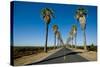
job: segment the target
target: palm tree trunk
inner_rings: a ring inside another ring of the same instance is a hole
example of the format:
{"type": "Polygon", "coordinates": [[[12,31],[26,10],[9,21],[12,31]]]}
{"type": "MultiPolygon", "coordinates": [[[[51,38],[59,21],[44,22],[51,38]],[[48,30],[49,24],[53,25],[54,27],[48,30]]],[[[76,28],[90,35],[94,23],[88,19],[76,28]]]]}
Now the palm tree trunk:
{"type": "Polygon", "coordinates": [[[59,39],[58,40],[58,46],[61,47],[61,43],[59,39]]]}
{"type": "Polygon", "coordinates": [[[56,49],[56,33],[54,36],[54,49],[56,49]]]}
{"type": "Polygon", "coordinates": [[[57,37],[57,48],[59,48],[59,39],[57,37]]]}
{"type": "Polygon", "coordinates": [[[62,45],[60,39],[59,40],[58,38],[60,47],[62,47],[62,45]]]}
{"type": "Polygon", "coordinates": [[[77,33],[75,36],[75,48],[77,48],[76,45],[77,47],[76,39],[77,33]]]}
{"type": "Polygon", "coordinates": [[[60,38],[60,40],[62,44],[63,48],[64,46],[64,44],[62,38],[60,38]]]}
{"type": "Polygon", "coordinates": [[[84,29],[83,32],[83,36],[84,40],[83,38],[84,42],[84,50],[86,51],[87,50],[86,41],[86,33],[84,29]]]}
{"type": "Polygon", "coordinates": [[[44,52],[48,53],[47,52],[47,48],[48,36],[48,24],[46,24],[46,36],[45,43],[44,52]]]}
{"type": "Polygon", "coordinates": [[[57,46],[59,46],[59,42],[57,37],[57,46]]]}
{"type": "Polygon", "coordinates": [[[72,49],[73,47],[73,37],[72,39],[72,49]]]}
{"type": "Polygon", "coordinates": [[[59,39],[58,40],[58,47],[61,47],[59,39]]]}

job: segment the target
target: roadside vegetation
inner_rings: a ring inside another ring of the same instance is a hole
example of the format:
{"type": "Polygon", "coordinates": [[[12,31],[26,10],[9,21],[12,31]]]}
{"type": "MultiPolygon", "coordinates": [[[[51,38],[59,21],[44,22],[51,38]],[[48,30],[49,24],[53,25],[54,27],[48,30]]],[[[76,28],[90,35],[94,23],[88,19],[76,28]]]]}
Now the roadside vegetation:
{"type": "MultiPolygon", "coordinates": [[[[36,46],[38,47],[29,46],[25,46],[21,47],[23,46],[19,47],[21,46],[15,46],[17,47],[13,47],[13,52],[14,50],[13,54],[14,52],[13,59],[15,59],[20,58],[24,56],[33,55],[35,55],[39,53],[44,52],[44,47],[36,46]]],[[[48,50],[50,50],[54,49],[54,47],[47,47],[48,50]]]]}
{"type": "MultiPolygon", "coordinates": [[[[97,52],[97,46],[93,44],[89,45],[87,47],[88,52],[89,51],[93,51],[97,52]]],[[[83,48],[85,47],[81,46],[69,45],[67,45],[71,48],[72,46],[73,48],[77,47],[77,49],[85,49],[83,48]]]]}

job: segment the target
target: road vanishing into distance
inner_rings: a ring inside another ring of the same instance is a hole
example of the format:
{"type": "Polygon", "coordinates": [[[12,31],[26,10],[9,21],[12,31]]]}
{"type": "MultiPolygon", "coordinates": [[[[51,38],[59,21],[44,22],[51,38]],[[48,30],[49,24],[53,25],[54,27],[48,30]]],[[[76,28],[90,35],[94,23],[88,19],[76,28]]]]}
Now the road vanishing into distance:
{"type": "Polygon", "coordinates": [[[63,48],[61,49],[55,53],[49,56],[43,60],[35,63],[27,64],[30,65],[39,64],[37,65],[42,64],[49,64],[62,63],[66,63],[77,62],[81,62],[90,61],[86,59],[79,55],[77,54],[79,53],[83,53],[81,52],[76,52],[70,49],[66,48],[63,48]]]}

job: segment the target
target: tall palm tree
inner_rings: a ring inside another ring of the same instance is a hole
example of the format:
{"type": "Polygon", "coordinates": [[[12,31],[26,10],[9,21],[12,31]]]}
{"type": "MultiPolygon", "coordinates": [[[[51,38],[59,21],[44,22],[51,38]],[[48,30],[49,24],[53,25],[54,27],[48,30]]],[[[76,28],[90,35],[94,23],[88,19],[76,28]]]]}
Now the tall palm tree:
{"type": "Polygon", "coordinates": [[[50,23],[51,19],[51,17],[54,17],[53,13],[54,15],[54,13],[52,9],[48,8],[44,8],[41,10],[41,14],[44,21],[46,25],[46,29],[45,27],[46,31],[46,36],[45,43],[44,52],[47,52],[47,48],[48,36],[48,27],[50,23]]]}
{"type": "Polygon", "coordinates": [[[76,47],[76,42],[77,30],[77,26],[75,24],[72,26],[73,30],[73,35],[75,39],[75,49],[76,47]]]}
{"type": "Polygon", "coordinates": [[[86,31],[85,33],[86,26],[86,22],[87,10],[83,8],[78,8],[76,12],[75,18],[80,22],[81,28],[83,32],[83,37],[84,43],[83,41],[84,45],[84,50],[87,50],[86,43],[86,31]]]}
{"type": "Polygon", "coordinates": [[[58,30],[58,26],[57,25],[53,25],[54,37],[54,48],[56,48],[56,34],[58,30]]]}

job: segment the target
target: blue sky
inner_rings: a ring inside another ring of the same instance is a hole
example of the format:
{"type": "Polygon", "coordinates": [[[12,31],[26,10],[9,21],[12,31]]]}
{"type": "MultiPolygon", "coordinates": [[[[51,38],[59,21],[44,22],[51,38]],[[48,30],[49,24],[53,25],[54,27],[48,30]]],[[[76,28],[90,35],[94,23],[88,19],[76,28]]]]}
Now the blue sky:
{"type": "MultiPolygon", "coordinates": [[[[75,12],[78,7],[80,7],[79,5],[75,5],[59,4],[51,4],[41,3],[25,2],[21,2],[17,1],[15,2],[14,3],[14,15],[13,13],[14,20],[13,24],[14,28],[13,31],[14,42],[14,46],[44,46],[45,40],[45,24],[41,16],[41,9],[44,8],[50,8],[54,10],[54,14],[56,17],[52,19],[49,25],[48,43],[49,46],[52,46],[54,42],[54,34],[52,28],[53,24],[57,24],[59,28],[59,30],[61,33],[61,35],[65,44],[66,40],[68,37],[70,29],[73,24],[76,24],[78,28],[77,39],[77,43],[78,45],[82,45],[83,41],[83,36],[81,35],[83,35],[79,22],[74,18],[75,12]]],[[[97,45],[97,7],[95,6],[84,6],[80,5],[83,7],[88,10],[87,22],[85,23],[87,23],[86,28],[87,44],[90,45],[91,43],[95,43],[93,44],[97,45]]]]}

